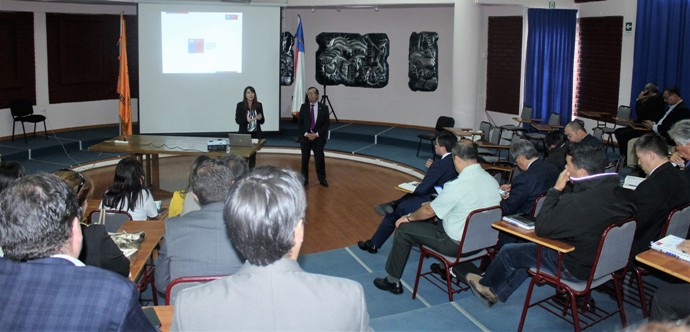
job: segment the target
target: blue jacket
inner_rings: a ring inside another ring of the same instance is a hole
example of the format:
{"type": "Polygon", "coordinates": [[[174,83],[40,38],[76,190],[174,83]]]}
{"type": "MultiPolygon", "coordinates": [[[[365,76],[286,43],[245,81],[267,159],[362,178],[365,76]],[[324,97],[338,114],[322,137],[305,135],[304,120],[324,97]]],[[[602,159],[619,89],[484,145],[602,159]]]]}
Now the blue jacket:
{"type": "Polygon", "coordinates": [[[16,331],[156,331],[144,314],[138,302],[138,292],[132,282],[112,272],[89,266],[78,267],[68,260],[61,258],[44,258],[20,263],[4,259],[0,259],[0,313],[0,324],[3,330],[16,331]]]}

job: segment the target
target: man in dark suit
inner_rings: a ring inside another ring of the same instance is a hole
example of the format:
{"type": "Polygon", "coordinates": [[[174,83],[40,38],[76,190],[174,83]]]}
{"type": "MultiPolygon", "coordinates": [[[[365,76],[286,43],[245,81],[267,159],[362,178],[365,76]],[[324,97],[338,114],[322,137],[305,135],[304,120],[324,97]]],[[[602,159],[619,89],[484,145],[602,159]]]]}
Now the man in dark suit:
{"type": "Polygon", "coordinates": [[[298,123],[300,135],[299,139],[300,143],[302,159],[301,168],[301,172],[304,178],[304,186],[308,185],[309,171],[309,162],[311,151],[313,151],[317,176],[321,185],[325,187],[329,186],[326,178],[324,148],[327,140],[329,124],[329,110],[327,106],[318,102],[319,96],[319,91],[314,87],[310,87],[307,92],[307,96],[308,102],[303,104],[300,109],[300,114],[298,123]]]}
{"type": "Polygon", "coordinates": [[[94,267],[86,266],[77,259],[82,246],[82,236],[79,220],[79,206],[75,195],[67,184],[54,175],[42,173],[23,177],[3,192],[0,202],[0,244],[4,250],[5,258],[0,260],[0,326],[6,330],[42,331],[47,330],[82,331],[155,331],[138,304],[138,291],[130,281],[114,273],[94,267]]]}
{"type": "MultiPolygon", "coordinates": [[[[554,185],[560,172],[553,164],[540,160],[536,149],[532,143],[526,140],[521,139],[511,146],[510,153],[513,159],[522,172],[515,176],[511,184],[505,184],[500,187],[504,191],[500,205],[504,215],[511,215],[519,213],[526,214],[531,214],[533,206],[537,197],[545,192],[554,185]]],[[[499,244],[502,245],[508,243],[517,242],[517,238],[502,232],[499,235],[499,244]]]]}
{"type": "Polygon", "coordinates": [[[668,132],[673,125],[677,122],[686,119],[690,119],[690,107],[682,99],[679,90],[673,86],[664,90],[663,95],[663,99],[669,106],[669,108],[663,116],[657,123],[650,120],[645,120],[642,124],[649,129],[657,133],[666,138],[669,144],[673,144],[673,142],[668,135],[668,132]]]}
{"type": "Polygon", "coordinates": [[[635,218],[637,222],[636,232],[631,253],[631,258],[649,248],[649,243],[659,239],[665,221],[671,210],[690,202],[690,187],[688,181],[683,174],[670,163],[667,155],[668,147],[663,137],[651,133],[643,136],[635,142],[634,147],[640,166],[647,175],[646,179],[638,185],[634,191],[627,190],[619,187],[619,191],[633,201],[636,206],[635,218]]]}
{"type": "Polygon", "coordinates": [[[570,142],[573,143],[581,142],[595,147],[603,147],[603,143],[598,139],[587,132],[584,127],[584,121],[576,119],[568,123],[564,128],[564,132],[570,142]]]}
{"type": "Polygon", "coordinates": [[[223,202],[234,181],[247,172],[247,163],[239,156],[228,157],[231,166],[222,160],[211,159],[203,161],[194,169],[191,180],[193,193],[201,206],[200,210],[190,212],[182,216],[171,218],[165,224],[165,240],[161,247],[155,271],[156,287],[158,291],[164,291],[169,283],[178,277],[195,276],[229,275],[238,271],[244,262],[244,258],[237,253],[227,234],[223,220],[223,202]]]}
{"type": "MultiPolygon", "coordinates": [[[[637,121],[642,121],[649,120],[653,122],[659,121],[665,113],[665,104],[663,98],[659,93],[658,88],[655,83],[647,83],[639,94],[636,100],[635,109],[637,116],[637,121]]],[[[631,139],[640,137],[646,133],[644,130],[637,130],[631,127],[622,127],[615,130],[614,134],[618,143],[620,154],[622,157],[627,155],[628,147],[628,143],[631,139]]]]}
{"type": "Polygon", "coordinates": [[[672,126],[668,133],[671,138],[676,143],[675,150],[670,159],[672,163],[684,168],[683,173],[690,182],[690,120],[681,120],[672,126]]]}
{"type": "Polygon", "coordinates": [[[455,178],[458,174],[454,166],[451,154],[453,147],[457,144],[457,140],[456,136],[448,132],[444,132],[439,134],[435,141],[435,151],[437,155],[441,156],[440,160],[434,162],[431,160],[427,161],[428,171],[420,184],[415,188],[414,192],[405,195],[396,201],[389,203],[396,206],[385,214],[372,238],[365,241],[359,241],[358,245],[360,249],[373,253],[377,253],[379,249],[391,235],[395,229],[395,223],[402,216],[419,209],[422,203],[431,201],[431,196],[435,191],[435,186],[443,186],[446,182],[455,178]]]}

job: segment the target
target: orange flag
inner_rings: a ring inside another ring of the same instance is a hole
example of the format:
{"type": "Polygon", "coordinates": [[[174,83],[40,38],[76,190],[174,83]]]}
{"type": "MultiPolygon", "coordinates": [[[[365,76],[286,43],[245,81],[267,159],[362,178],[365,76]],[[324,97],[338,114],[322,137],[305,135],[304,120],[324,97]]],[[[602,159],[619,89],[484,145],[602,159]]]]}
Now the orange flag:
{"type": "Polygon", "coordinates": [[[126,44],[126,35],[124,15],[121,12],[121,18],[119,44],[119,60],[120,64],[117,88],[117,92],[119,96],[119,115],[121,123],[121,135],[132,135],[132,124],[130,87],[129,82],[128,66],[126,44]]]}

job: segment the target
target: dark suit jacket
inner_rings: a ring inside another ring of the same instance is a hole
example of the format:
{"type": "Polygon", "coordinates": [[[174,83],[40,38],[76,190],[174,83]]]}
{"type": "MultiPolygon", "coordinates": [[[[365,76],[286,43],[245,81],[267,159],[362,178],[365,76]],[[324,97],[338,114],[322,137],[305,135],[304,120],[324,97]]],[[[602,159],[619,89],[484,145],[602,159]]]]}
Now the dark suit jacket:
{"type": "Polygon", "coordinates": [[[636,101],[636,112],[638,121],[649,120],[654,122],[658,122],[663,116],[665,112],[665,104],[662,95],[658,94],[650,97],[643,101],[641,100],[636,101]]]}
{"type": "MultiPolygon", "coordinates": [[[[318,113],[314,132],[318,133],[319,137],[314,140],[316,143],[325,144],[327,139],[328,129],[330,124],[329,117],[330,112],[328,106],[317,102],[318,110],[314,110],[318,113]]],[[[305,143],[309,140],[303,135],[310,132],[311,121],[310,104],[308,103],[301,104],[299,120],[298,122],[300,135],[300,143],[305,143]]]]}
{"type": "MultiPolygon", "coordinates": [[[[236,107],[236,111],[235,118],[236,122],[239,126],[238,133],[248,133],[247,128],[248,122],[246,118],[247,112],[244,105],[244,102],[239,102],[236,107]]],[[[261,133],[261,126],[265,121],[262,105],[260,102],[255,102],[256,106],[256,112],[262,115],[261,120],[257,120],[257,127],[255,133],[261,133]]]]}
{"type": "Polygon", "coordinates": [[[634,192],[622,188],[618,189],[635,202],[637,227],[631,257],[649,248],[650,242],[659,239],[666,218],[671,210],[690,202],[690,189],[688,181],[684,175],[669,162],[658,167],[654,172],[638,185],[634,192]]]}
{"type": "Polygon", "coordinates": [[[90,266],[78,267],[68,260],[61,258],[44,258],[21,263],[0,259],[0,313],[0,324],[3,330],[42,331],[50,330],[69,331],[156,331],[144,314],[138,302],[138,293],[133,283],[119,275],[90,266]]]}
{"type": "Polygon", "coordinates": [[[519,213],[530,214],[535,201],[538,196],[546,191],[555,184],[557,178],[560,172],[553,164],[537,159],[529,167],[526,171],[520,173],[513,179],[509,197],[501,201],[500,205],[504,215],[509,215],[519,213]]]}
{"type": "Polygon", "coordinates": [[[448,181],[453,179],[458,176],[458,174],[454,166],[452,154],[449,154],[445,157],[432,163],[420,184],[415,188],[414,195],[429,195],[435,192],[434,186],[441,186],[448,181]]]}
{"type": "Polygon", "coordinates": [[[686,119],[690,119],[690,108],[684,100],[674,108],[657,128],[658,133],[663,136],[666,137],[669,144],[674,144],[668,135],[668,132],[674,123],[686,119]]]}
{"type": "Polygon", "coordinates": [[[597,147],[603,147],[603,142],[590,134],[588,134],[579,142],[586,144],[597,147]]]}
{"type": "Polygon", "coordinates": [[[112,271],[121,275],[128,279],[129,273],[130,261],[124,255],[106,231],[105,226],[94,224],[88,226],[83,224],[81,226],[83,237],[83,244],[79,259],[86,265],[98,267],[112,271]]]}

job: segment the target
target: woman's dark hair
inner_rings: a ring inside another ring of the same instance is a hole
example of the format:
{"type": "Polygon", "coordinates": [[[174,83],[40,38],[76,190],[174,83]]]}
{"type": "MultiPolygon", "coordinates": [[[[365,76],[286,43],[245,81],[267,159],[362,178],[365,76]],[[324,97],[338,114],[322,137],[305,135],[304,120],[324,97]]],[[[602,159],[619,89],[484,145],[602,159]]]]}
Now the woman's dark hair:
{"type": "Polygon", "coordinates": [[[149,190],[143,185],[144,173],[141,164],[135,159],[128,157],[121,160],[116,167],[113,183],[106,191],[103,197],[103,206],[120,210],[134,210],[143,190],[149,190]],[[129,206],[124,206],[126,200],[129,206]]]}
{"type": "Polygon", "coordinates": [[[25,170],[22,164],[16,161],[4,161],[0,163],[0,192],[1,192],[17,179],[25,175],[25,170]]]}
{"type": "Polygon", "coordinates": [[[243,102],[245,110],[250,110],[250,107],[247,99],[246,96],[247,91],[251,91],[255,95],[252,106],[255,110],[259,102],[258,97],[255,90],[252,86],[248,86],[244,89],[243,96],[243,102]]]}

